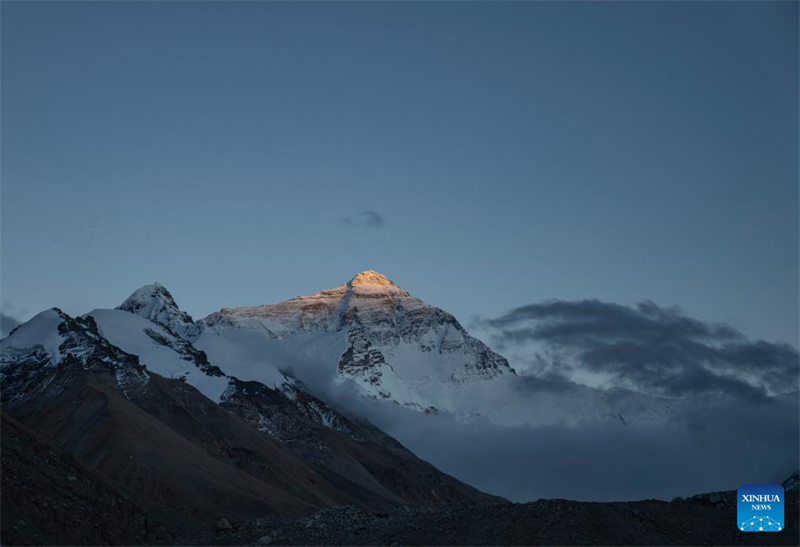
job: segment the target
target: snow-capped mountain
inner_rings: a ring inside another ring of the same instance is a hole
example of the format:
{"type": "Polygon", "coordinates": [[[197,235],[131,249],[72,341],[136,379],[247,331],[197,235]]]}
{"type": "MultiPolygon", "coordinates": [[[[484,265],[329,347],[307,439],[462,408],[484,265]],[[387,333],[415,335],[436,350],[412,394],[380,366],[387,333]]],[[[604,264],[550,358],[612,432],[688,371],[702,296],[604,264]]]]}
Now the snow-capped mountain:
{"type": "MultiPolygon", "coordinates": [[[[485,420],[508,425],[534,425],[609,420],[622,424],[668,420],[694,401],[664,400],[620,389],[604,391],[568,382],[554,383],[517,375],[506,360],[466,332],[453,316],[414,297],[386,277],[368,269],[341,286],[273,305],[223,309],[197,322],[179,308],[169,291],[157,282],[140,288],[114,310],[99,309],[73,321],[90,321],[104,341],[137,358],[147,370],[167,378],[180,379],[220,405],[244,399],[236,392],[253,381],[301,406],[303,415],[327,427],[341,422],[334,411],[313,396],[299,378],[323,378],[315,387],[351,383],[367,398],[397,403],[415,410],[430,412],[441,409],[465,420],[485,420]]],[[[3,359],[18,362],[16,346],[26,347],[28,361],[60,359],[58,329],[43,329],[44,323],[62,321],[56,312],[50,311],[21,327],[4,342],[3,359]]],[[[265,416],[247,414],[263,431],[279,431],[265,416]]]]}
{"type": "Polygon", "coordinates": [[[246,375],[268,362],[276,362],[288,355],[313,361],[320,367],[335,370],[341,380],[351,378],[366,396],[389,400],[420,410],[444,409],[457,412],[459,399],[472,385],[492,382],[516,374],[505,359],[468,334],[453,316],[412,296],[388,278],[372,270],[359,273],[348,282],[337,287],[276,304],[222,309],[199,322],[200,333],[193,337],[194,343],[222,366],[233,348],[248,348],[251,355],[230,365],[236,369],[246,362],[249,371],[239,371],[246,375]]]}
{"type": "Polygon", "coordinates": [[[240,379],[252,379],[271,385],[283,370],[302,370],[340,383],[352,381],[364,397],[388,401],[423,412],[446,411],[463,420],[484,420],[509,425],[571,424],[608,419],[623,425],[639,422],[664,422],[696,402],[662,399],[621,389],[601,390],[565,381],[544,381],[517,375],[508,361],[468,333],[451,314],[417,299],[387,277],[373,270],[362,271],[341,286],[273,304],[222,309],[197,322],[187,337],[217,365],[240,379]]]}
{"type": "Polygon", "coordinates": [[[216,402],[222,402],[227,395],[231,379],[261,382],[269,388],[293,393],[299,387],[295,379],[281,372],[282,367],[265,365],[260,355],[248,355],[247,343],[229,345],[217,349],[218,361],[214,360],[212,366],[207,354],[190,341],[201,333],[201,329],[186,312],[180,309],[169,291],[162,285],[156,282],[137,289],[119,306],[113,310],[97,309],[87,314],[96,320],[103,335],[114,344],[126,351],[139,356],[143,364],[162,376],[182,379],[216,402]],[[261,366],[244,367],[253,359],[261,359],[261,366]]]}
{"type": "MultiPolygon", "coordinates": [[[[206,353],[198,349],[189,341],[177,335],[169,325],[175,325],[172,320],[185,314],[178,308],[165,288],[157,283],[138,289],[126,303],[133,299],[142,305],[136,307],[137,314],[122,311],[124,305],[113,310],[97,308],[85,316],[95,321],[99,332],[106,340],[127,353],[138,356],[140,363],[149,370],[167,378],[178,379],[192,386],[213,402],[230,405],[231,401],[243,402],[257,392],[277,392],[293,406],[299,407],[303,415],[316,423],[338,431],[352,433],[352,429],[345,425],[346,420],[327,405],[313,396],[302,383],[273,367],[262,367],[259,373],[242,380],[232,375],[227,375],[217,366],[209,362],[206,353]],[[160,311],[154,315],[155,322],[145,318],[154,308],[160,311]],[[241,393],[246,383],[249,387],[250,394],[241,393]]],[[[277,439],[284,439],[286,432],[273,424],[270,415],[260,414],[251,418],[259,429],[277,439]]],[[[185,332],[195,327],[194,322],[186,323],[180,322],[176,326],[185,332]]]]}
{"type": "MultiPolygon", "coordinates": [[[[81,317],[72,317],[55,308],[39,314],[0,341],[0,376],[3,414],[19,421],[102,475],[159,504],[164,503],[190,519],[201,515],[256,516],[271,512],[301,514],[320,507],[350,503],[381,509],[405,504],[431,506],[452,503],[498,503],[504,500],[482,493],[446,475],[413,454],[394,439],[361,418],[341,412],[314,395],[304,384],[268,363],[252,368],[239,364],[237,369],[248,374],[241,378],[220,367],[186,337],[201,330],[181,309],[163,286],[154,283],[137,290],[119,309],[97,309],[81,317]]],[[[219,345],[217,351],[230,350],[224,362],[236,363],[249,349],[219,345]]]]}
{"type": "MultiPolygon", "coordinates": [[[[164,377],[182,380],[219,405],[241,402],[256,393],[255,383],[278,393],[300,409],[301,414],[321,425],[335,429],[343,423],[340,415],[320,400],[297,378],[322,377],[326,386],[352,382],[366,398],[393,402],[421,412],[445,411],[465,420],[486,420],[507,425],[573,423],[609,419],[621,424],[667,420],[693,402],[660,399],[624,390],[600,390],[568,382],[557,384],[517,375],[507,361],[465,331],[453,316],[414,297],[385,276],[368,269],[341,286],[271,305],[223,309],[197,322],[179,308],[169,291],[157,282],[138,289],[115,310],[99,309],[71,322],[89,325],[104,342],[136,357],[146,370],[164,377]],[[241,392],[247,383],[252,385],[245,397],[241,392]]],[[[20,327],[3,342],[3,362],[46,363],[63,358],[61,328],[46,327],[65,321],[53,310],[20,327]]],[[[264,432],[272,432],[277,439],[285,435],[266,413],[249,412],[244,416],[264,432]]]]}

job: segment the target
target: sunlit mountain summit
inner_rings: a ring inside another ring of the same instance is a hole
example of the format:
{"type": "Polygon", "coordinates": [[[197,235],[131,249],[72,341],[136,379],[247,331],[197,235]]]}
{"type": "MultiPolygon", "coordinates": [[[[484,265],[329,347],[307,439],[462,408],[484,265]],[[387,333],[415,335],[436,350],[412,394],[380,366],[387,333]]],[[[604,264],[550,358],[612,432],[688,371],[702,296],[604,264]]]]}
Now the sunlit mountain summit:
{"type": "Polygon", "coordinates": [[[451,314],[415,298],[387,277],[373,270],[367,270],[358,273],[347,282],[334,288],[290,299],[283,303],[222,309],[199,322],[202,330],[196,343],[213,357],[222,340],[235,338],[240,345],[243,331],[257,335],[262,340],[250,342],[261,346],[265,355],[281,350],[291,351],[317,361],[321,367],[334,367],[340,378],[353,380],[364,395],[391,401],[421,410],[442,409],[455,410],[457,399],[466,386],[516,374],[507,360],[470,335],[451,314]]]}

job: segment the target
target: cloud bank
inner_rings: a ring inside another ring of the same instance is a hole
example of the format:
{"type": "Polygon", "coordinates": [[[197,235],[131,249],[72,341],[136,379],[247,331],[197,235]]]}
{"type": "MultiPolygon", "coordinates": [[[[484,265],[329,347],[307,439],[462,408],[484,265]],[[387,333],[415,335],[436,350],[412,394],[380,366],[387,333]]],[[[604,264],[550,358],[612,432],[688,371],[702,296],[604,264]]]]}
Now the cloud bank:
{"type": "Polygon", "coordinates": [[[758,397],[796,391],[800,377],[800,353],[789,344],[750,340],[741,332],[727,325],[706,323],[690,317],[677,307],[663,308],[650,301],[630,307],[591,299],[573,302],[553,301],[519,307],[497,318],[480,320],[477,324],[488,329],[493,346],[512,355],[515,366],[536,377],[568,379],[597,387],[621,387],[656,396],[677,397],[712,395],[729,395],[743,397],[758,397]]]}
{"type": "Polygon", "coordinates": [[[595,301],[578,302],[550,302],[521,307],[495,319],[482,321],[493,330],[494,341],[528,364],[530,375],[518,377],[500,394],[505,401],[490,399],[477,388],[469,397],[484,398],[485,407],[534,414],[550,411],[567,414],[574,408],[595,409],[584,403],[597,397],[625,415],[650,398],[624,389],[600,390],[585,386],[575,378],[602,374],[607,384],[619,383],[646,392],[666,393],[690,402],[662,421],[632,421],[599,414],[587,420],[564,423],[502,425],[479,419],[466,420],[445,412],[423,414],[389,402],[362,398],[352,381],[338,381],[335,366],[294,357],[286,361],[288,372],[306,382],[320,397],[353,415],[364,417],[439,469],[482,490],[520,503],[546,497],[599,501],[684,497],[703,492],[735,489],[743,483],[779,483],[799,467],[800,403],[797,392],[770,397],[767,392],[797,389],[797,351],[789,345],[752,342],[734,328],[695,321],[676,308],[661,308],[651,302],[629,307],[595,301]]]}
{"type": "MultiPolygon", "coordinates": [[[[460,480],[479,489],[519,503],[543,498],[561,498],[591,501],[622,501],[654,498],[668,500],[704,492],[735,489],[742,483],[779,483],[799,467],[800,405],[796,395],[747,399],[729,398],[689,409],[666,423],[624,423],[610,418],[567,425],[509,426],[477,420],[467,421],[446,412],[424,414],[389,402],[362,398],[353,381],[335,382],[335,372],[320,372],[320,367],[295,362],[292,371],[325,400],[352,415],[364,418],[397,439],[418,456],[460,480]]],[[[518,392],[509,392],[509,398],[544,400],[564,404],[579,390],[591,389],[560,380],[542,380],[523,376],[518,392]]]]}
{"type": "Polygon", "coordinates": [[[426,415],[377,402],[368,403],[358,412],[368,416],[377,425],[397,438],[417,455],[457,478],[480,489],[517,502],[524,502],[542,498],[559,498],[593,501],[620,501],[654,498],[668,500],[704,492],[736,489],[742,483],[780,483],[798,468],[798,398],[786,397],[761,401],[727,401],[684,415],[681,420],[664,425],[624,425],[611,421],[574,426],[511,427],[482,423],[464,423],[447,414],[426,415]]]}

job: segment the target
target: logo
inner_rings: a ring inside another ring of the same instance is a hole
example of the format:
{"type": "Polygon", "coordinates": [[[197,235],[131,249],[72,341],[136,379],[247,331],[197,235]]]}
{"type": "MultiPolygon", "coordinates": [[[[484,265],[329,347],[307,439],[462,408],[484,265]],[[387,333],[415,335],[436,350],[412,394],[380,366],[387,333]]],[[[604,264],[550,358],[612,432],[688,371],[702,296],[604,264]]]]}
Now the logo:
{"type": "Polygon", "coordinates": [[[782,531],[784,524],[784,490],[782,486],[775,484],[747,484],[740,486],[737,492],[737,526],[740,531],[751,532],[771,532],[782,531]]]}

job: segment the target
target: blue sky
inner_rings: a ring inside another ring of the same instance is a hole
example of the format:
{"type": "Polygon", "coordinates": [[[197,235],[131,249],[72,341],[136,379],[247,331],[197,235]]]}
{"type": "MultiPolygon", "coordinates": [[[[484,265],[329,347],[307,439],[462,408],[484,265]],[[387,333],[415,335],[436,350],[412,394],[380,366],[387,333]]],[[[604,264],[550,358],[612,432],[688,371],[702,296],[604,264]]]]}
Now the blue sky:
{"type": "Polygon", "coordinates": [[[701,319],[728,322],[754,336],[798,344],[798,3],[331,3],[2,3],[2,100],[1,273],[3,309],[25,317],[53,305],[75,314],[116,305],[138,286],[158,280],[196,317],[226,306],[273,302],[340,284],[360,270],[374,267],[423,299],[468,321],[471,315],[495,316],[513,307],[550,298],[594,298],[628,304],[650,299],[663,306],[677,304],[701,319]]]}

